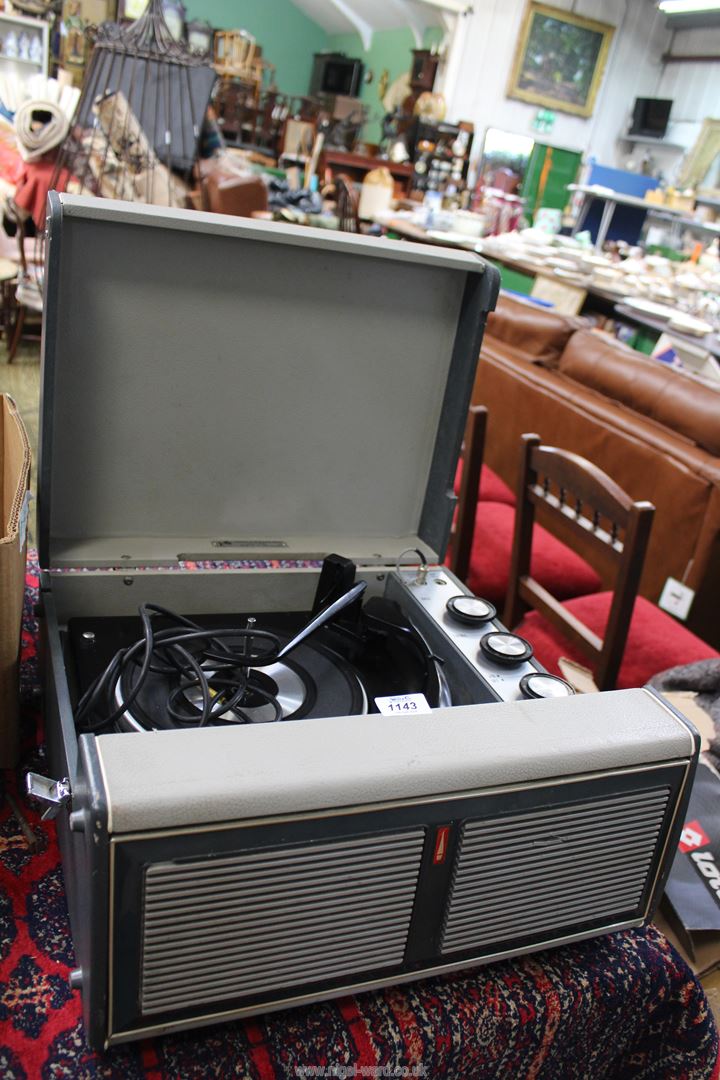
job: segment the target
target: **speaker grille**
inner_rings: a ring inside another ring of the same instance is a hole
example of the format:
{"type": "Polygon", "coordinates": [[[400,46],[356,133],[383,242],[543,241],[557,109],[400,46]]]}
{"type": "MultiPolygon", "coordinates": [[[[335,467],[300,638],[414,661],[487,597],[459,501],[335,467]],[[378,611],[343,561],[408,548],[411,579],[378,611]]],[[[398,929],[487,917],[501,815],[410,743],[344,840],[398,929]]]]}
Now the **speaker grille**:
{"type": "Polygon", "coordinates": [[[464,826],[443,934],[442,953],[480,949],[491,943],[552,931],[554,938],[563,927],[591,921],[600,925],[613,915],[637,910],[646,885],[670,792],[664,788],[493,819],[469,821],[464,826]]]}
{"type": "Polygon", "coordinates": [[[352,972],[396,966],[402,963],[416,890],[425,830],[419,827],[410,831],[273,850],[252,850],[226,857],[149,865],[145,872],[141,993],[141,1007],[143,1014],[186,1008],[281,987],[321,981],[352,972]]]}

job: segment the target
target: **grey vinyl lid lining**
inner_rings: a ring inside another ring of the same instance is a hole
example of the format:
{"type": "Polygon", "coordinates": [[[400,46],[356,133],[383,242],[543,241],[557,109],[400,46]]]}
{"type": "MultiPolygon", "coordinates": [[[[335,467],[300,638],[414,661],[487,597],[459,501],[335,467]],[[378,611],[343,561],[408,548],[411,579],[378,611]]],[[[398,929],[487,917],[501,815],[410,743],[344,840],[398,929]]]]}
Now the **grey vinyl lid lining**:
{"type": "MultiPolygon", "coordinates": [[[[476,256],[412,245],[207,215],[52,194],[46,296],[39,514],[44,559],[52,566],[52,548],[125,537],[167,538],[170,557],[173,538],[281,541],[310,534],[365,539],[416,536],[427,504],[449,505],[450,444],[456,441],[477,356],[469,326],[482,323],[481,291],[467,286],[487,269],[476,256]],[[455,403],[448,379],[459,386],[455,403]]],[[[431,526],[442,541],[440,518],[431,526]]]]}

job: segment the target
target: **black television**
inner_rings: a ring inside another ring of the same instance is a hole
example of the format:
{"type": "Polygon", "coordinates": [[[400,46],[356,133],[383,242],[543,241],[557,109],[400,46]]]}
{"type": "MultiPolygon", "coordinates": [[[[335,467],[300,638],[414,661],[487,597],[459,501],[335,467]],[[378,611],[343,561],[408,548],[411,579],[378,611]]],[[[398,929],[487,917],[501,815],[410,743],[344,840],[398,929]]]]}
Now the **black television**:
{"type": "Polygon", "coordinates": [[[310,86],[310,95],[327,94],[355,97],[359,94],[363,71],[363,64],[361,60],[348,57],[342,53],[315,53],[310,86]]]}
{"type": "Polygon", "coordinates": [[[662,139],[666,133],[671,109],[674,102],[670,99],[648,98],[636,98],[632,118],[629,135],[662,139]]]}

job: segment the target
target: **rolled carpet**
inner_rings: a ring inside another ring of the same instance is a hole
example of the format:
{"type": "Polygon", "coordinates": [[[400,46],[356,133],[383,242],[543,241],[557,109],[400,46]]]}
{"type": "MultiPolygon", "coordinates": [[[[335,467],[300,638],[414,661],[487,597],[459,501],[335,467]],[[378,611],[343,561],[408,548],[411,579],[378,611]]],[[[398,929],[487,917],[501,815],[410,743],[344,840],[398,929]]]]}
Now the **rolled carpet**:
{"type": "Polygon", "coordinates": [[[20,105],[14,117],[14,125],[18,141],[20,154],[27,161],[35,161],[60,145],[68,134],[70,123],[69,118],[58,103],[47,100],[31,100],[20,105]]]}

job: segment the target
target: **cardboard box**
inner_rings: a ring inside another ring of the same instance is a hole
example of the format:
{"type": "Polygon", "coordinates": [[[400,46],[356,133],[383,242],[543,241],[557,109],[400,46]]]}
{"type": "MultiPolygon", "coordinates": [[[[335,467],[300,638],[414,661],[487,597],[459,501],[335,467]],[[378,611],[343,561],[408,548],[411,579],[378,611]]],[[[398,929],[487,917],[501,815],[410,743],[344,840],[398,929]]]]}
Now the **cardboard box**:
{"type": "Polygon", "coordinates": [[[666,887],[662,905],[662,915],[654,920],[677,947],[697,975],[703,977],[720,965],[720,774],[706,761],[701,758],[696,775],[677,854],[666,887]]]}
{"type": "Polygon", "coordinates": [[[3,534],[0,544],[0,768],[14,767],[18,760],[19,662],[23,599],[24,593],[30,470],[30,449],[27,434],[14,402],[7,394],[0,396],[0,463],[3,534]]]}
{"type": "Polygon", "coordinates": [[[700,980],[704,983],[710,974],[716,973],[720,962],[720,932],[706,931],[694,934],[692,949],[688,948],[688,936],[667,899],[663,898],[660,908],[652,920],[655,925],[670,941],[700,980]]]}

